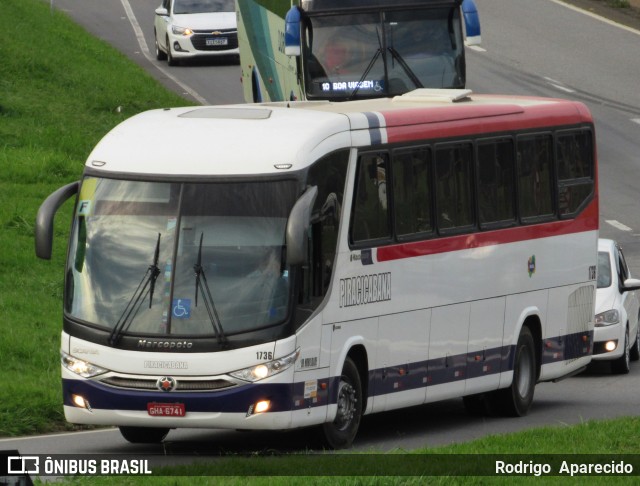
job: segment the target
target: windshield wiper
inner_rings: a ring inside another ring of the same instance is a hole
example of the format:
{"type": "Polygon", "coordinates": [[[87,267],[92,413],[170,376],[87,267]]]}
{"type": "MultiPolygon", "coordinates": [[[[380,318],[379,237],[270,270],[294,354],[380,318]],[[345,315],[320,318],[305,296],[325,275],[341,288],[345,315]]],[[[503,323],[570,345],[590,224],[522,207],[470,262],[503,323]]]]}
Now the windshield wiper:
{"type": "Polygon", "coordinates": [[[393,59],[397,61],[410,79],[414,84],[416,88],[423,88],[423,85],[417,76],[397,50],[392,46],[387,48],[391,54],[393,59]]]}
{"type": "Polygon", "coordinates": [[[221,345],[226,344],[227,340],[223,330],[221,321],[218,315],[215,305],[206,277],[202,264],[202,255],[203,233],[201,233],[197,261],[193,268],[196,276],[195,287],[195,305],[197,308],[198,302],[198,295],[200,290],[204,298],[205,306],[215,334],[219,344],[221,345]]]}
{"type": "Polygon", "coordinates": [[[148,268],[138,286],[117,322],[109,337],[109,343],[112,347],[117,343],[121,335],[132,323],[147,295],[150,295],[149,304],[151,309],[156,280],[160,273],[158,266],[160,243],[161,235],[159,232],[155,249],[153,262],[148,268]]]}
{"type": "MultiPolygon", "coordinates": [[[[376,26],[376,33],[378,41],[379,46],[362,75],[360,79],[351,93],[348,99],[353,100],[360,88],[363,82],[375,64],[378,58],[382,55],[383,51],[383,46],[379,31],[376,26]]],[[[387,78],[386,67],[385,68],[385,78],[387,78]]]]}

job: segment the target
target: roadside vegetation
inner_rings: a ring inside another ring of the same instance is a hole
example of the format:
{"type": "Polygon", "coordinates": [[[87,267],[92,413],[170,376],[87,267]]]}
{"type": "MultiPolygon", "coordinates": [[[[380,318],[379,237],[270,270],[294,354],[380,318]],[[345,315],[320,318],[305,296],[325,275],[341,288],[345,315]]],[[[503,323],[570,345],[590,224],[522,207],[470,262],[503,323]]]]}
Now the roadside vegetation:
{"type": "Polygon", "coordinates": [[[71,207],[62,208],[55,225],[55,244],[52,262],[42,261],[35,258],[33,233],[36,213],[41,202],[55,189],[80,177],[84,163],[94,145],[116,124],[141,111],[168,106],[185,106],[187,101],[167,91],[134,63],[102,41],[95,39],[58,11],[51,12],[48,0],[3,0],[4,15],[0,16],[0,181],[0,309],[2,330],[0,336],[0,359],[4,376],[0,404],[0,437],[58,430],[65,427],[61,403],[59,348],[62,308],[62,285],[71,207]]]}
{"type": "MultiPolygon", "coordinates": [[[[4,0],[3,5],[8,15],[0,16],[0,146],[0,260],[0,315],[2,319],[0,338],[0,361],[3,367],[2,399],[0,403],[0,437],[16,436],[67,429],[62,412],[59,357],[64,263],[71,208],[69,204],[60,211],[55,228],[56,236],[52,262],[40,261],[35,257],[33,235],[36,212],[44,198],[58,187],[79,178],[86,158],[99,139],[118,123],[135,114],[148,109],[188,104],[185,100],[168,92],[126,57],[89,35],[56,10],[52,13],[46,0],[4,0]]],[[[211,460],[194,466],[169,468],[161,470],[167,477],[102,477],[66,479],[64,483],[81,484],[246,484],[249,475],[253,484],[299,484],[302,478],[294,476],[302,472],[310,475],[302,480],[309,484],[495,484],[495,478],[423,478],[395,476],[404,472],[389,466],[389,476],[322,477],[331,467],[312,473],[301,467],[297,456],[274,472],[271,458],[258,456],[259,463],[247,463],[247,458],[221,458],[228,462],[226,476],[207,476],[221,473],[219,461],[211,460]],[[283,471],[292,476],[281,477],[283,471]]],[[[637,432],[640,428],[639,417],[603,422],[590,422],[572,427],[547,428],[503,436],[495,436],[460,445],[415,451],[411,454],[550,454],[640,454],[637,432]]],[[[594,478],[592,484],[615,484],[624,478],[594,478]]],[[[550,483],[566,482],[567,478],[553,478],[550,483]]],[[[502,482],[511,483],[514,478],[505,478],[502,482]]]]}

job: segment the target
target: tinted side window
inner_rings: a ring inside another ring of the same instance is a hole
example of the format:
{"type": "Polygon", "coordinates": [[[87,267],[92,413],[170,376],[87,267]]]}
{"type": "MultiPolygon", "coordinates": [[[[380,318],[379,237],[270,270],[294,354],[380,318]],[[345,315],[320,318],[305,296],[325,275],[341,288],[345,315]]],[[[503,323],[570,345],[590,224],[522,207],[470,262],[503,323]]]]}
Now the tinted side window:
{"type": "Polygon", "coordinates": [[[478,176],[478,208],[480,225],[484,224],[511,221],[515,221],[515,187],[514,148],[512,139],[504,139],[492,141],[480,142],[478,146],[477,172],[478,176]]]}
{"type": "Polygon", "coordinates": [[[460,144],[442,145],[437,146],[435,154],[435,174],[437,222],[439,230],[447,230],[460,228],[472,225],[474,221],[473,208],[473,181],[472,176],[473,154],[472,143],[461,143],[460,144]]]}
{"type": "Polygon", "coordinates": [[[620,276],[621,282],[620,281],[621,286],[622,284],[625,280],[629,278],[630,275],[628,267],[625,259],[621,249],[619,247],[618,249],[619,262],[618,264],[620,268],[620,276]]]}
{"type": "Polygon", "coordinates": [[[399,237],[431,232],[433,228],[431,212],[431,150],[425,147],[408,150],[396,151],[393,155],[393,190],[396,232],[399,237]]]}
{"type": "Polygon", "coordinates": [[[388,153],[370,153],[361,155],[358,162],[352,217],[351,236],[351,242],[356,243],[372,240],[387,239],[391,237],[389,210],[386,185],[389,166],[388,153]]]}
{"type": "Polygon", "coordinates": [[[314,295],[325,295],[327,290],[334,267],[339,227],[349,154],[349,150],[344,150],[329,155],[318,161],[311,167],[308,177],[308,185],[318,187],[318,193],[313,210],[312,240],[313,258],[312,268],[314,277],[313,290],[314,295]]]}
{"type": "Polygon", "coordinates": [[[610,286],[612,282],[612,275],[611,270],[610,257],[609,253],[605,251],[606,252],[598,252],[597,282],[597,288],[606,288],[610,286]]]}
{"type": "Polygon", "coordinates": [[[519,136],[517,144],[518,162],[518,181],[520,214],[523,219],[550,216],[554,215],[553,198],[554,179],[552,167],[553,158],[552,139],[550,135],[519,136]]]}
{"type": "Polygon", "coordinates": [[[594,166],[592,137],[591,132],[583,131],[581,132],[568,132],[559,134],[557,138],[557,155],[559,190],[559,211],[561,215],[574,214],[591,195],[593,191],[593,170],[594,166]]]}

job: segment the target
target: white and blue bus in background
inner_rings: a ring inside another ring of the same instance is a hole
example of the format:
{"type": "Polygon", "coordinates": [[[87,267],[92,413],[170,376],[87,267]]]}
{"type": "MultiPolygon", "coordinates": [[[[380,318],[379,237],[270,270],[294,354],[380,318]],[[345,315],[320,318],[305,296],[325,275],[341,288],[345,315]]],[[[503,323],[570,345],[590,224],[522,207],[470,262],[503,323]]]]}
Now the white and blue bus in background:
{"type": "Polygon", "coordinates": [[[480,43],[479,16],[473,0],[302,0],[295,5],[289,0],[237,0],[238,33],[244,97],[247,102],[302,100],[326,100],[339,101],[394,96],[419,88],[464,88],[466,78],[464,45],[480,43]]]}
{"type": "Polygon", "coordinates": [[[475,95],[466,90],[420,90],[397,97],[349,102],[295,102],[175,108],[145,112],[122,123],[105,136],[88,157],[82,179],[58,189],[42,203],[36,222],[36,254],[45,260],[51,257],[54,214],[64,202],[76,194],[65,275],[61,344],[62,384],[65,417],[71,423],[117,426],[130,442],[160,442],[172,428],[287,429],[318,425],[331,448],[349,447],[364,415],[462,396],[469,411],[525,415],[531,404],[536,383],[562,379],[583,370],[592,357],[599,215],[595,137],[592,116],[582,103],[552,99],[475,95]],[[157,143],[161,133],[172,133],[172,144],[157,143]]]}

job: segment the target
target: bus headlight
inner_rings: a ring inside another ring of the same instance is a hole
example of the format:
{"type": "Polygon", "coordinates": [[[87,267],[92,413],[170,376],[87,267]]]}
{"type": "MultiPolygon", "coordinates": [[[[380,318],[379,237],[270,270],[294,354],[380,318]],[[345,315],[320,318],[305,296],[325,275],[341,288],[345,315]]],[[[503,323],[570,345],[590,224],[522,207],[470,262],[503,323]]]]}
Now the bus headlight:
{"type": "Polygon", "coordinates": [[[595,315],[595,327],[603,327],[612,325],[620,323],[620,318],[618,310],[614,309],[595,315]]]}
{"type": "Polygon", "coordinates": [[[99,367],[83,360],[74,357],[63,352],[61,352],[61,364],[70,371],[85,378],[90,378],[107,372],[108,370],[99,367]]]}
{"type": "Polygon", "coordinates": [[[229,373],[229,375],[244,381],[255,382],[282,372],[292,366],[295,362],[299,355],[299,348],[296,351],[289,355],[266,363],[262,363],[258,365],[229,373]]]}

